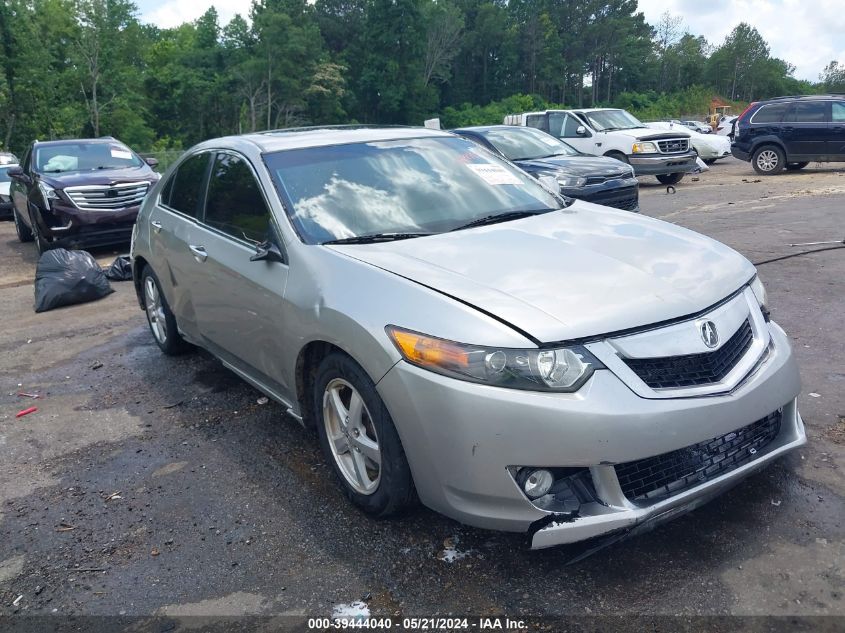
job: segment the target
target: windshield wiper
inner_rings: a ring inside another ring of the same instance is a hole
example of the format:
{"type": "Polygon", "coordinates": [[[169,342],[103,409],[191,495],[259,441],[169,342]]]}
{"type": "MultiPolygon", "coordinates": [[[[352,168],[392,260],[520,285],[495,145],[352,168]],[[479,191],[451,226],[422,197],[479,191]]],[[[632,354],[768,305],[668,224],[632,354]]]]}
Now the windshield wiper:
{"type": "Polygon", "coordinates": [[[529,211],[525,210],[521,211],[514,211],[497,214],[493,214],[481,217],[449,230],[455,231],[513,220],[558,210],[559,209],[545,209],[529,211]]]}
{"type": "Polygon", "coordinates": [[[361,244],[393,241],[433,235],[435,233],[427,232],[394,232],[390,233],[379,233],[345,238],[341,238],[322,242],[323,245],[340,244],[361,244]]]}

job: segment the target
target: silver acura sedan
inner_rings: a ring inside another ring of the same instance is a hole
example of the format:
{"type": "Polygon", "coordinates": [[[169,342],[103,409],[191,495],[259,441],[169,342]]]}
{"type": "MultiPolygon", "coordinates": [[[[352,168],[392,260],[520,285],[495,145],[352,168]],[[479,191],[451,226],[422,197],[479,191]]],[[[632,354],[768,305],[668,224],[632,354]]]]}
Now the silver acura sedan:
{"type": "Polygon", "coordinates": [[[770,319],[765,291],[751,262],[721,243],[665,222],[562,197],[478,145],[449,133],[425,129],[360,127],[279,131],[210,140],[190,149],[147,196],[133,233],[132,260],[137,293],[156,342],[165,354],[179,353],[191,344],[204,347],[245,380],[286,407],[290,415],[315,430],[347,498],[378,518],[399,512],[417,501],[459,521],[486,528],[527,533],[534,548],[641,530],[696,507],[807,440],[795,400],[801,386],[786,333],[770,319]]]}

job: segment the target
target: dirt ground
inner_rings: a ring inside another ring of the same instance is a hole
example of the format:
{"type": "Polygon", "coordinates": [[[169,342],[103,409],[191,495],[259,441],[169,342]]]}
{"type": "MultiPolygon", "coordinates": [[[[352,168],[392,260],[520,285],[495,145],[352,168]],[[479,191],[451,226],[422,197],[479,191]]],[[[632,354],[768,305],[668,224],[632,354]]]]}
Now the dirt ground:
{"type": "MultiPolygon", "coordinates": [[[[468,528],[423,508],[400,520],[372,522],[343,500],[313,438],[273,403],[258,405],[260,395],[203,352],[167,359],[156,349],[129,283],[112,283],[117,292],[97,302],[36,314],[32,310],[35,257],[33,245],[17,243],[11,222],[0,226],[0,428],[0,614],[107,615],[225,615],[258,614],[328,616],[359,600],[375,615],[489,614],[550,615],[833,615],[845,623],[845,338],[843,334],[845,249],[823,251],[761,264],[758,270],[769,291],[773,317],[790,333],[805,385],[799,401],[810,443],[703,508],[639,537],[612,546],[574,565],[564,566],[572,553],[567,547],[530,553],[521,537],[468,528]],[[39,412],[16,420],[14,413],[35,403],[39,412]],[[44,395],[35,402],[16,396],[20,390],[44,395]]],[[[803,251],[789,243],[845,239],[845,174],[842,166],[817,166],[775,177],[757,177],[747,163],[727,158],[696,178],[687,177],[671,195],[652,178],[641,179],[642,212],[702,232],[733,246],[756,263],[803,251]]],[[[103,264],[112,261],[115,252],[96,252],[103,264]]]]}

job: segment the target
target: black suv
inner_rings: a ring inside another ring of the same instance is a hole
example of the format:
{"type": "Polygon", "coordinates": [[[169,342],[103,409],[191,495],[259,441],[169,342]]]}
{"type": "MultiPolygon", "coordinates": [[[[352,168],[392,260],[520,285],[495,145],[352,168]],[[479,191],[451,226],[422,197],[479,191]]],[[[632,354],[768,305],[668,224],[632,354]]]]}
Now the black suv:
{"type": "Polygon", "coordinates": [[[845,162],[845,95],[815,95],[783,97],[753,103],[740,115],[736,122],[732,153],[734,157],[751,162],[756,172],[765,175],[776,174],[784,169],[791,170],[803,169],[809,162],[845,162]]]}
{"type": "Polygon", "coordinates": [[[11,180],[10,192],[13,204],[13,214],[18,237],[23,242],[34,240],[39,253],[53,246],[88,247],[129,242],[132,229],[141,203],[147,192],[160,176],[151,169],[159,163],[154,159],[143,159],[121,142],[111,137],[105,138],[34,142],[25,153],[22,164],[8,169],[7,173],[11,180]]]}

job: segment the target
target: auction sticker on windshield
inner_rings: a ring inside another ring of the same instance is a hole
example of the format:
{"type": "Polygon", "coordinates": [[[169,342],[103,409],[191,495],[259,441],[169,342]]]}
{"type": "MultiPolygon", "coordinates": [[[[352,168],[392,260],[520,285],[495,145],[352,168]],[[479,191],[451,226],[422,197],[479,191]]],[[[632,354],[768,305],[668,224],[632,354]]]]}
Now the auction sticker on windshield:
{"type": "Polygon", "coordinates": [[[112,158],[116,158],[120,159],[131,160],[132,156],[131,152],[127,150],[123,150],[118,148],[111,148],[110,152],[112,158]]]}
{"type": "Polygon", "coordinates": [[[487,183],[493,185],[519,185],[523,183],[516,174],[499,165],[487,163],[481,164],[467,164],[466,166],[487,183]]]}

